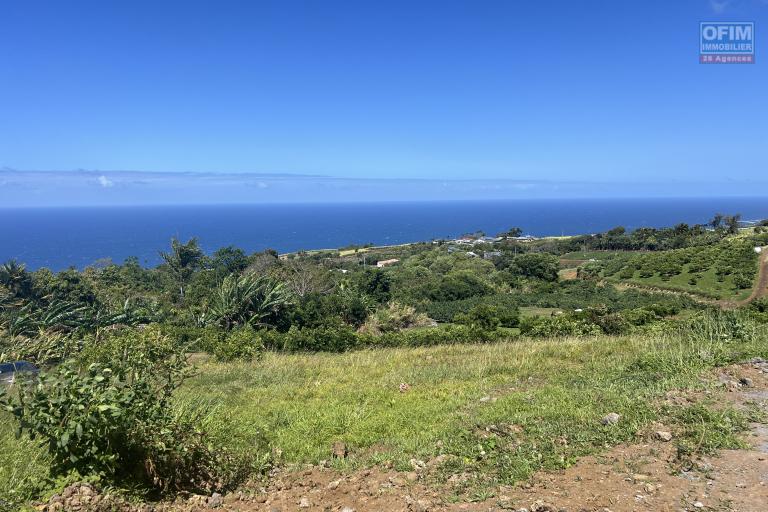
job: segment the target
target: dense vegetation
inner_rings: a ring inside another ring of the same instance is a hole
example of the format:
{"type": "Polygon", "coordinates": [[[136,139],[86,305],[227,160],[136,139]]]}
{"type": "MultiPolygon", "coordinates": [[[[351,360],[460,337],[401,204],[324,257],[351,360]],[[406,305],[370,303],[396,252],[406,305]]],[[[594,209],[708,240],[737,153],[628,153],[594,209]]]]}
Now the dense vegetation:
{"type": "MultiPolygon", "coordinates": [[[[46,269],[31,271],[13,260],[0,266],[0,360],[30,360],[45,370],[38,380],[22,381],[1,398],[9,416],[0,419],[0,447],[37,454],[22,473],[0,471],[0,489],[16,502],[31,498],[58,482],[87,476],[119,487],[158,492],[231,490],[269,464],[269,449],[280,436],[280,427],[261,417],[247,430],[217,421],[215,413],[195,404],[192,391],[205,377],[196,376],[188,354],[202,351],[218,361],[214,374],[234,365],[275,364],[276,353],[335,352],[386,347],[413,349],[442,345],[506,342],[518,337],[558,339],[609,335],[634,340],[714,324],[719,333],[700,333],[700,339],[731,339],[753,343],[767,316],[764,300],[755,301],[745,311],[712,320],[712,308],[687,295],[613,287],[615,281],[686,291],[715,298],[748,296],[757,272],[755,245],[768,245],[768,236],[760,227],[739,232],[737,216],[719,216],[708,226],[681,225],[667,229],[613,230],[601,234],[561,239],[526,240],[516,227],[495,240],[478,239],[472,244],[443,241],[379,248],[368,246],[278,256],[273,250],[248,255],[233,246],[205,255],[195,240],[174,240],[157,268],[143,268],[135,258],[54,273],[46,269]],[[8,437],[12,416],[24,435],[17,442],[8,437]],[[561,279],[562,267],[578,267],[574,279],[561,279]],[[380,268],[375,263],[390,260],[380,268]]],[[[297,451],[288,458],[304,461],[331,437],[318,438],[310,452],[297,451]]],[[[544,458],[538,466],[553,466],[544,458]]]]}

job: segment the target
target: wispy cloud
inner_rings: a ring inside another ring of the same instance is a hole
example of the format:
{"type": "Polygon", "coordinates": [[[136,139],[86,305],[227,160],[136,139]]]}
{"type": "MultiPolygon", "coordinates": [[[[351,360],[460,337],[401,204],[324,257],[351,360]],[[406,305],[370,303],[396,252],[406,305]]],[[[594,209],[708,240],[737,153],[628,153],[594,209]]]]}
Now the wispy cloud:
{"type": "Polygon", "coordinates": [[[710,6],[712,10],[715,14],[721,14],[725,12],[731,4],[731,0],[724,0],[720,1],[716,0],[710,0],[710,6]]]}
{"type": "Polygon", "coordinates": [[[114,183],[114,182],[110,180],[110,179],[103,175],[102,175],[98,177],[98,181],[101,186],[105,188],[113,187],[114,183]]]}

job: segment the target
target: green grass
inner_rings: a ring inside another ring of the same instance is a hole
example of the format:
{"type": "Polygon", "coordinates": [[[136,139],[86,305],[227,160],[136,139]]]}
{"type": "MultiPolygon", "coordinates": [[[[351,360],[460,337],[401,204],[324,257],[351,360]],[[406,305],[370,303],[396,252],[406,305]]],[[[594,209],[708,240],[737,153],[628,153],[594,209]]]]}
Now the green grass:
{"type": "MultiPolygon", "coordinates": [[[[524,341],[486,345],[445,346],[413,349],[368,350],[338,355],[298,355],[268,354],[261,363],[231,365],[209,364],[181,392],[185,398],[201,397],[226,405],[231,420],[247,429],[265,433],[273,447],[280,449],[286,462],[313,463],[329,459],[332,442],[345,441],[351,450],[351,458],[341,464],[356,467],[391,461],[400,469],[408,468],[410,458],[428,459],[442,453],[452,455],[449,471],[469,471],[483,484],[518,481],[537,470],[565,468],[580,457],[616,443],[631,440],[642,427],[666,414],[654,400],[672,388],[701,388],[700,374],[708,367],[729,361],[734,347],[727,347],[718,341],[690,341],[690,336],[682,338],[603,337],[581,340],[524,341]],[[623,415],[618,426],[601,426],[600,419],[611,411],[623,415]],[[489,429],[515,428],[515,435],[486,435],[489,429]],[[399,392],[400,382],[411,385],[406,393],[399,392]]],[[[768,352],[765,335],[757,341],[737,347],[739,356],[768,352]]]]}
{"type": "MultiPolygon", "coordinates": [[[[0,500],[10,503],[17,503],[37,494],[47,486],[47,482],[49,459],[45,451],[38,442],[32,441],[25,435],[17,438],[15,426],[9,414],[2,412],[0,416],[0,500]]],[[[3,510],[1,501],[0,510],[3,510]]]]}
{"type": "MultiPolygon", "coordinates": [[[[700,378],[710,367],[757,355],[768,356],[768,337],[763,326],[749,341],[728,342],[717,327],[697,333],[545,340],[524,340],[506,343],[369,350],[338,354],[268,354],[259,362],[227,364],[202,362],[198,373],[179,390],[178,401],[186,407],[216,408],[214,429],[224,429],[217,437],[234,449],[261,446],[279,448],[286,463],[315,463],[330,459],[332,442],[347,442],[351,457],[335,463],[341,470],[391,461],[397,469],[408,469],[412,458],[427,460],[441,454],[449,456],[433,475],[439,481],[457,472],[470,474],[465,494],[489,492],[493,485],[518,481],[541,469],[562,469],[574,463],[579,457],[604,450],[606,446],[633,440],[645,426],[660,418],[688,433],[680,437],[681,451],[707,450],[735,446],[746,421],[735,411],[719,412],[705,404],[693,410],[664,407],[659,399],[671,389],[699,389],[706,385],[700,378]],[[603,426],[599,420],[611,411],[622,415],[616,426],[603,426]],[[400,393],[400,383],[407,383],[411,389],[400,393]]],[[[0,497],[14,491],[32,497],[35,485],[46,473],[46,458],[40,447],[25,439],[15,440],[6,420],[0,429],[0,447],[4,454],[0,478],[0,497]]]]}

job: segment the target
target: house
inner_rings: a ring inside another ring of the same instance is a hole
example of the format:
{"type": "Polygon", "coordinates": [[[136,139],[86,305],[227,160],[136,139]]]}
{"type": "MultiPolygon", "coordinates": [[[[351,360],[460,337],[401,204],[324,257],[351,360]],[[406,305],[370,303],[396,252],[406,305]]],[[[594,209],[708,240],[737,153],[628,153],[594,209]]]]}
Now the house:
{"type": "Polygon", "coordinates": [[[376,265],[377,268],[381,268],[389,266],[399,262],[401,260],[397,259],[390,259],[386,260],[382,260],[377,262],[376,265]]]}
{"type": "Polygon", "coordinates": [[[478,256],[479,255],[472,251],[468,251],[466,254],[471,257],[473,258],[478,257],[478,256]]]}
{"type": "Polygon", "coordinates": [[[485,251],[483,254],[483,258],[486,259],[491,259],[495,257],[499,257],[502,255],[501,251],[485,251]]]}

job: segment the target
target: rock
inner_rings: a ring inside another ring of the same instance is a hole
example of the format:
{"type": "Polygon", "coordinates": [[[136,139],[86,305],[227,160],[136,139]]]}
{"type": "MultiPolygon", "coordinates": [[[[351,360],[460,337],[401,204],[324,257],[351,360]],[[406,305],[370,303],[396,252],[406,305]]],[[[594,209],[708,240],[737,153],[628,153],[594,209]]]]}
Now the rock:
{"type": "Polygon", "coordinates": [[[389,478],[389,484],[390,482],[393,486],[400,487],[407,485],[407,481],[403,478],[399,476],[393,476],[389,478]]]}
{"type": "Polygon", "coordinates": [[[619,421],[621,417],[619,414],[613,412],[608,414],[601,419],[601,423],[604,425],[616,425],[619,421]]]}
{"type": "Polygon", "coordinates": [[[664,442],[668,442],[672,440],[673,436],[671,432],[665,431],[656,431],[654,435],[656,439],[664,442]]]}
{"type": "Polygon", "coordinates": [[[486,396],[481,397],[479,400],[479,402],[489,402],[491,399],[491,397],[486,395],[486,396]]]}
{"type": "Polygon", "coordinates": [[[355,509],[351,507],[346,506],[342,508],[340,512],[356,512],[356,510],[355,509]]]}
{"type": "Polygon", "coordinates": [[[299,508],[310,508],[311,505],[309,499],[305,497],[302,497],[299,503],[299,508]]]}
{"type": "Polygon", "coordinates": [[[200,506],[207,505],[208,497],[204,496],[205,495],[192,494],[188,499],[188,503],[194,506],[200,506]]]}
{"type": "Polygon", "coordinates": [[[644,482],[648,480],[650,476],[643,474],[634,474],[632,477],[635,482],[644,482]]]}
{"type": "Polygon", "coordinates": [[[727,391],[732,392],[736,391],[741,387],[740,383],[734,380],[730,380],[724,384],[727,390],[727,391]]]}
{"type": "Polygon", "coordinates": [[[425,467],[425,462],[420,460],[414,459],[410,459],[410,463],[413,468],[413,469],[417,470],[421,469],[425,467]]]}
{"type": "Polygon", "coordinates": [[[697,501],[693,503],[693,507],[696,508],[704,508],[704,504],[702,502],[698,501],[697,501]]]}
{"type": "Polygon", "coordinates": [[[417,473],[415,472],[410,472],[406,474],[406,480],[408,480],[410,482],[416,482],[418,479],[419,478],[417,473]]]}
{"type": "Polygon", "coordinates": [[[334,458],[347,458],[348,452],[347,445],[342,442],[338,441],[333,443],[332,448],[332,454],[334,458]]]}
{"type": "Polygon", "coordinates": [[[408,391],[411,387],[409,384],[405,383],[401,383],[399,386],[399,391],[402,393],[404,393],[408,391]]]}
{"type": "Polygon", "coordinates": [[[752,379],[748,377],[743,377],[739,380],[740,384],[746,387],[754,387],[754,383],[752,379]]]}
{"type": "Polygon", "coordinates": [[[541,500],[536,500],[531,506],[531,512],[557,512],[557,509],[552,505],[541,500]]]}
{"type": "Polygon", "coordinates": [[[410,508],[413,512],[429,512],[432,508],[432,504],[429,500],[423,499],[419,499],[409,504],[410,508]]]}
{"type": "Polygon", "coordinates": [[[328,489],[333,490],[337,489],[338,488],[340,484],[340,480],[333,480],[335,481],[331,481],[327,486],[328,489]]]}
{"type": "Polygon", "coordinates": [[[212,496],[208,498],[207,503],[208,508],[218,508],[222,506],[224,501],[223,496],[219,493],[214,492],[212,496]]]}

